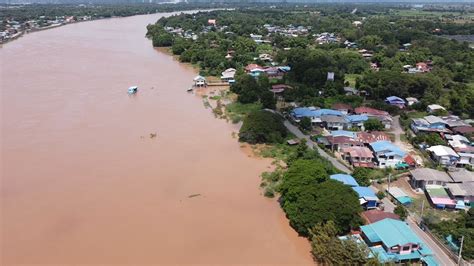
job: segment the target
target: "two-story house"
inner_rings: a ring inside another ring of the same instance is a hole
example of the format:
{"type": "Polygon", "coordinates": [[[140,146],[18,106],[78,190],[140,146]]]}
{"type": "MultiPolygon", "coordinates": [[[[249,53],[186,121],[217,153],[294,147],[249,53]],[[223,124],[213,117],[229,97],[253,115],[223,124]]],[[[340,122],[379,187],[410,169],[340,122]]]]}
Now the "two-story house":
{"type": "Polygon", "coordinates": [[[383,168],[390,167],[395,168],[398,164],[402,163],[406,153],[397,146],[388,141],[378,141],[369,144],[371,148],[374,152],[375,157],[378,167],[383,168]]]}

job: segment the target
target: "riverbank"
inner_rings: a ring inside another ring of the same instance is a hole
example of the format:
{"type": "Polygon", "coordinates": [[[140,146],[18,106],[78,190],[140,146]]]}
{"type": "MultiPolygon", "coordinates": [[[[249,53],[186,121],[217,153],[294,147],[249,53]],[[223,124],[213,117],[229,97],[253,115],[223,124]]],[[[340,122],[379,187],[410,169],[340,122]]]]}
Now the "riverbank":
{"type": "Polygon", "coordinates": [[[122,264],[126,265],[149,264],[261,264],[312,265],[309,243],[294,232],[277,203],[261,195],[259,174],[270,168],[271,160],[249,157],[232,135],[236,130],[235,125],[216,119],[203,105],[202,98],[192,97],[186,91],[197,71],[152,48],[149,40],[144,38],[146,24],[155,22],[162,14],[156,14],[74,24],[25,36],[0,49],[1,58],[9,62],[9,67],[3,69],[2,98],[7,99],[1,107],[2,123],[2,209],[1,264],[122,264]],[[129,98],[125,89],[136,84],[140,89],[137,95],[129,98]],[[149,138],[150,133],[156,133],[156,138],[149,138]]]}

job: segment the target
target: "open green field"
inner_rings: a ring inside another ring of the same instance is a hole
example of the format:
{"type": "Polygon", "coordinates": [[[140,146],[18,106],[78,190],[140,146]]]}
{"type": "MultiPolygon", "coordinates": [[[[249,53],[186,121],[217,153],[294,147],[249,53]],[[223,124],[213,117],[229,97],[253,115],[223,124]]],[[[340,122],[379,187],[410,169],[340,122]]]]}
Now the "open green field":
{"type": "Polygon", "coordinates": [[[349,86],[351,87],[355,87],[357,77],[361,77],[363,75],[357,74],[345,74],[345,82],[349,82],[349,86]]]}
{"type": "Polygon", "coordinates": [[[435,18],[450,17],[461,17],[465,19],[474,19],[474,12],[471,12],[462,14],[461,12],[441,11],[427,11],[415,9],[408,9],[404,10],[398,10],[393,13],[400,16],[404,16],[411,17],[411,16],[418,17],[435,18]]]}

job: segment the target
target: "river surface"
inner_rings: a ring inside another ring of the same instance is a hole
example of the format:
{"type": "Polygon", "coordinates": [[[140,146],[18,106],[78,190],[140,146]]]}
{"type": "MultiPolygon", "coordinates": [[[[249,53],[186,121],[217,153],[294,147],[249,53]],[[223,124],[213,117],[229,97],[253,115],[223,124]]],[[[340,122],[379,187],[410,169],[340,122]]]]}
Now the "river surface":
{"type": "Polygon", "coordinates": [[[151,42],[144,37],[147,24],[155,22],[163,13],[74,24],[27,35],[0,48],[1,86],[1,265],[28,264],[60,265],[77,264],[162,264],[231,264],[246,265],[250,264],[285,265],[310,264],[309,244],[292,230],[277,203],[261,196],[259,174],[270,167],[269,160],[248,157],[232,134],[236,127],[214,117],[198,96],[185,92],[196,74],[195,70],[152,48],[151,42]],[[138,85],[141,91],[135,96],[129,97],[125,90],[132,85],[138,85]]]}

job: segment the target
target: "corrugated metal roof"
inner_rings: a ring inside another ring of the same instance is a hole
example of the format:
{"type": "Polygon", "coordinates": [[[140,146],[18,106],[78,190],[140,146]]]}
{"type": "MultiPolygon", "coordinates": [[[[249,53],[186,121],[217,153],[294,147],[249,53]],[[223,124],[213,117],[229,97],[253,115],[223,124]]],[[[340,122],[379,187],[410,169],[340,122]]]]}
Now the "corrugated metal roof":
{"type": "Polygon", "coordinates": [[[401,246],[405,245],[409,243],[415,243],[419,244],[423,243],[419,238],[409,227],[405,222],[404,222],[388,218],[369,225],[361,226],[361,230],[363,231],[365,235],[369,234],[371,237],[368,239],[380,239],[380,241],[384,243],[384,245],[390,248],[397,245],[401,246]]]}
{"type": "Polygon", "coordinates": [[[345,174],[335,174],[330,176],[331,179],[339,181],[346,185],[351,186],[359,186],[359,185],[356,181],[351,175],[345,174]]]}

